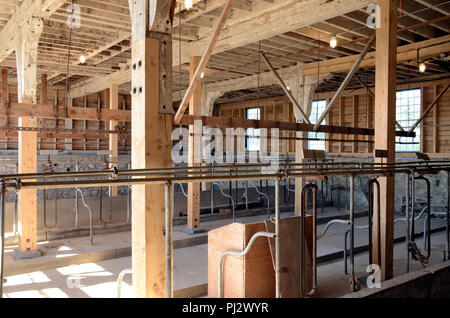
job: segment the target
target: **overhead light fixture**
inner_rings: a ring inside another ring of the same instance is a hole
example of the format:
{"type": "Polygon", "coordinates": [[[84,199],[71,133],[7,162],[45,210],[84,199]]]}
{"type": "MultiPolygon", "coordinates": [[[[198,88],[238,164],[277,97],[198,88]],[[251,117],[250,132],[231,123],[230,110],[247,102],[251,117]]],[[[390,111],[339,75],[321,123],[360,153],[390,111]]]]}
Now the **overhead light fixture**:
{"type": "Polygon", "coordinates": [[[332,35],[330,39],[330,47],[334,49],[335,48],[337,47],[337,39],[335,35],[332,35]]]}
{"type": "Polygon", "coordinates": [[[424,62],[420,62],[422,63],[419,63],[419,70],[422,74],[423,73],[425,72],[427,67],[426,68],[426,64],[424,62]]]}
{"type": "Polygon", "coordinates": [[[190,10],[192,8],[193,4],[192,5],[192,0],[184,0],[184,5],[187,10],[190,10]]]}
{"type": "Polygon", "coordinates": [[[86,61],[86,57],[83,55],[81,55],[79,59],[81,64],[84,64],[86,61]]]}
{"type": "Polygon", "coordinates": [[[201,77],[203,80],[204,76],[204,72],[201,73],[201,77]]]}
{"type": "Polygon", "coordinates": [[[290,91],[291,90],[289,86],[286,86],[287,90],[290,91]]]}

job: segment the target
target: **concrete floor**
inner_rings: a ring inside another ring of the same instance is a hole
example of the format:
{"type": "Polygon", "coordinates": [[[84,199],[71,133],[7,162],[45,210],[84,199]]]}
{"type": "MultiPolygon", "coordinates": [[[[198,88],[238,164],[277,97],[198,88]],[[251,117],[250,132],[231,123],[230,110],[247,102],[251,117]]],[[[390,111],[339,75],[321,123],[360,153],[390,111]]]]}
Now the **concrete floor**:
{"type": "MultiPolygon", "coordinates": [[[[131,258],[117,256],[117,249],[130,247],[131,241],[130,231],[94,236],[95,245],[91,246],[87,237],[74,238],[56,241],[39,243],[45,254],[41,259],[47,262],[54,262],[65,257],[76,255],[94,255],[102,251],[116,249],[116,254],[112,259],[99,261],[95,260],[90,261],[88,257],[82,261],[74,261],[82,264],[66,264],[53,269],[40,269],[34,266],[35,271],[26,274],[10,275],[4,289],[5,297],[116,297],[116,280],[121,270],[131,267],[131,258]]],[[[175,291],[194,286],[205,285],[207,281],[207,243],[184,248],[178,248],[174,250],[174,277],[175,291]]],[[[349,276],[344,274],[343,259],[327,262],[319,265],[318,272],[319,288],[317,297],[336,297],[341,296],[349,292],[349,276]]],[[[334,225],[318,243],[318,257],[329,255],[343,250],[343,240],[347,225],[334,225]]],[[[429,265],[441,262],[444,248],[444,232],[432,234],[432,255],[429,265]]],[[[405,273],[405,243],[395,244],[394,271],[396,276],[405,273]]],[[[364,276],[368,261],[368,253],[364,252],[356,255],[355,259],[357,276],[364,276]]],[[[201,227],[208,230],[231,223],[231,219],[222,219],[212,221],[202,222],[201,227]]],[[[355,242],[356,247],[367,244],[367,230],[356,230],[355,242]]],[[[174,227],[174,240],[185,240],[193,237],[182,231],[183,225],[174,227]]],[[[123,297],[131,296],[131,278],[128,274],[124,280],[122,292],[123,297]]],[[[256,222],[266,219],[265,215],[238,218],[238,222],[246,223],[256,222]]],[[[28,261],[14,261],[11,256],[13,246],[7,250],[6,266],[12,268],[22,262],[28,261]]],[[[323,214],[319,213],[320,217],[337,215],[345,213],[334,208],[327,208],[323,214]]],[[[395,228],[395,236],[400,238],[404,233],[404,223],[398,223],[395,228]]],[[[438,219],[432,219],[432,228],[442,227],[445,221],[438,219]]],[[[356,218],[356,225],[367,225],[367,217],[356,218]]],[[[417,222],[416,231],[423,231],[423,220],[417,222]]],[[[411,270],[418,270],[422,267],[415,261],[411,266],[411,270]]],[[[422,239],[415,239],[419,248],[423,248],[422,239]]],[[[281,217],[289,217],[292,213],[283,213],[281,217]]],[[[324,225],[318,225],[319,233],[324,225]]]]}

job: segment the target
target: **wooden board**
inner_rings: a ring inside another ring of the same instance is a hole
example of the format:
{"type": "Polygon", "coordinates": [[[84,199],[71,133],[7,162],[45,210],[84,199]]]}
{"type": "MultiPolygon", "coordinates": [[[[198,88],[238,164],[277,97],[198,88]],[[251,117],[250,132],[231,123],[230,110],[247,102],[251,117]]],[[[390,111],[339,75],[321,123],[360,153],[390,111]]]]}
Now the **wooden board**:
{"type": "MultiPolygon", "coordinates": [[[[223,296],[227,298],[271,298],[275,296],[275,273],[272,262],[269,247],[268,240],[263,237],[259,237],[254,243],[252,248],[248,254],[244,256],[226,256],[223,266],[223,296]]],[[[217,281],[218,277],[218,263],[220,255],[225,251],[230,249],[239,251],[243,251],[253,234],[260,231],[265,231],[265,225],[262,221],[261,223],[247,224],[234,223],[208,232],[208,297],[216,298],[218,295],[217,281]]]]}
{"type": "MultiPolygon", "coordinates": [[[[281,273],[280,294],[281,298],[302,298],[301,281],[301,228],[302,228],[300,215],[295,217],[280,219],[280,259],[281,273]]],[[[306,237],[306,256],[305,293],[311,289],[312,283],[312,216],[306,216],[306,223],[305,225],[307,234],[306,237]]],[[[274,267],[275,269],[275,255],[274,251],[275,245],[275,238],[270,238],[269,243],[274,267]]],[[[268,232],[275,232],[275,224],[273,220],[266,220],[265,224],[268,232]]]]}

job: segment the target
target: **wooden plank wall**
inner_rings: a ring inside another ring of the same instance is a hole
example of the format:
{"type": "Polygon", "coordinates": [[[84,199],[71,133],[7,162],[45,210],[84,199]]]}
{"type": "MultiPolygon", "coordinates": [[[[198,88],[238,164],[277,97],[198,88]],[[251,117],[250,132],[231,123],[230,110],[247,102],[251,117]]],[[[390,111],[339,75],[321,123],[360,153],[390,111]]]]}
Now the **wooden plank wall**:
{"type": "MultiPolygon", "coordinates": [[[[105,138],[95,139],[73,139],[73,150],[109,150],[109,137],[105,135],[105,138]]],[[[89,95],[88,96],[74,99],[73,106],[80,107],[92,107],[97,108],[100,100],[100,108],[109,108],[109,104],[104,92],[89,95]]],[[[103,121],[99,122],[93,121],[73,120],[73,129],[109,129],[109,125],[103,121]]],[[[59,89],[57,93],[55,89],[47,89],[47,103],[51,105],[55,105],[56,94],[57,95],[57,102],[60,107],[65,106],[65,89],[59,89]]],[[[53,138],[42,138],[42,144],[39,149],[48,150],[65,150],[65,139],[56,139],[56,147],[55,147],[53,138]]],[[[8,132],[7,147],[3,144],[0,145],[0,149],[17,150],[17,132],[8,132]]],[[[55,122],[57,122],[56,128],[65,129],[65,119],[60,119],[56,120],[50,119],[46,119],[44,124],[46,128],[55,128],[55,122]]],[[[123,95],[119,95],[119,109],[131,110],[131,100],[130,96],[123,95]]],[[[9,84],[8,89],[9,101],[13,103],[17,103],[17,87],[9,84]]],[[[122,139],[119,139],[119,151],[131,151],[131,142],[129,137],[124,143],[122,139]]],[[[10,127],[17,127],[17,118],[12,117],[8,119],[10,127]]],[[[126,123],[127,129],[131,129],[131,123],[126,123]]],[[[5,140],[2,137],[1,141],[5,140]]],[[[121,121],[119,125],[123,124],[121,121]]],[[[2,132],[0,130],[0,137],[2,132]]]]}
{"type": "MultiPolygon", "coordinates": [[[[269,120],[282,121],[295,122],[293,111],[292,103],[285,101],[284,97],[277,97],[261,100],[260,101],[260,107],[261,105],[260,116],[260,120],[269,120]],[[287,112],[287,116],[284,115],[284,108],[287,112]]],[[[219,117],[231,117],[245,119],[245,108],[258,107],[258,101],[252,100],[253,101],[237,102],[238,103],[221,104],[219,108],[219,117]]],[[[280,140],[279,147],[280,154],[285,154],[287,150],[292,155],[295,151],[295,140],[280,140]]],[[[289,132],[280,132],[280,137],[295,137],[295,133],[289,132]]],[[[271,149],[270,140],[268,142],[268,152],[271,149]]],[[[270,137],[270,130],[268,133],[270,137]]],[[[225,147],[225,140],[224,142],[224,149],[225,147]]]]}
{"type": "MultiPolygon", "coordinates": [[[[374,98],[364,89],[358,89],[344,92],[339,100],[330,112],[326,119],[327,124],[351,127],[374,128],[374,98]]],[[[450,154],[450,89],[441,98],[439,102],[423,121],[424,125],[433,125],[428,127],[421,127],[422,140],[421,151],[429,154],[442,155],[450,154]],[[438,127],[434,125],[444,125],[438,127]]],[[[398,85],[398,90],[418,88],[422,90],[422,109],[427,108],[449,81],[444,80],[404,85],[398,85]]],[[[372,144],[360,142],[353,142],[327,141],[326,146],[328,152],[335,155],[356,153],[361,154],[372,153],[372,144]]],[[[261,100],[261,119],[278,120],[283,121],[283,97],[274,98],[261,100]],[[275,116],[273,111],[275,106],[275,116]]],[[[219,116],[245,118],[245,108],[256,107],[258,103],[255,99],[251,101],[239,102],[219,105],[219,116]]],[[[351,136],[336,134],[327,134],[327,138],[349,140],[358,139],[373,140],[373,137],[365,136],[351,136]]],[[[331,100],[335,92],[317,93],[314,99],[324,99],[331,100]]],[[[295,154],[294,142],[290,140],[287,147],[290,155],[295,154]]],[[[293,122],[292,104],[288,102],[288,121],[293,122]]],[[[280,151],[285,152],[284,142],[280,140],[280,151]]]]}

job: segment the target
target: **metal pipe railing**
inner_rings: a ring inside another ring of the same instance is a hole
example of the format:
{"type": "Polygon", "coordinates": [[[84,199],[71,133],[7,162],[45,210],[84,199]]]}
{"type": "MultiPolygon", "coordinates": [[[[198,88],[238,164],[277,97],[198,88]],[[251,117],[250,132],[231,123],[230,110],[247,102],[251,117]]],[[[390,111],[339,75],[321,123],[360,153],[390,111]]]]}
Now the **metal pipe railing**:
{"type": "MultiPolygon", "coordinates": [[[[276,180],[276,200],[275,208],[276,219],[279,219],[279,183],[281,179],[285,179],[328,175],[332,176],[339,175],[351,175],[351,201],[354,199],[354,184],[353,177],[358,174],[367,174],[382,175],[400,173],[408,173],[411,169],[420,174],[424,174],[443,170],[450,171],[450,165],[448,161],[443,161],[447,164],[438,165],[433,162],[423,166],[421,161],[416,165],[398,164],[379,166],[371,164],[372,169],[364,168],[367,166],[358,163],[357,167],[353,167],[334,169],[281,169],[276,173],[263,174],[259,169],[257,174],[252,171],[236,170],[236,165],[231,166],[235,174],[230,176],[229,171],[216,171],[227,167],[214,166],[215,171],[211,173],[202,172],[197,175],[191,176],[193,167],[184,168],[186,176],[179,176],[179,170],[167,169],[146,169],[119,171],[118,170],[87,173],[74,172],[45,174],[32,174],[6,175],[3,179],[0,175],[1,182],[9,181],[4,188],[17,190],[26,189],[51,189],[82,187],[151,184],[163,184],[177,182],[214,182],[236,180],[276,180]],[[81,177],[82,176],[90,177],[97,176],[107,177],[109,179],[79,180],[47,180],[52,177],[65,178],[81,177]],[[23,182],[22,179],[33,179],[40,178],[44,175],[48,178],[44,181],[33,181],[23,182]],[[129,177],[136,176],[141,178],[118,179],[119,175],[129,177]],[[153,177],[145,177],[147,173],[153,177]]],[[[351,221],[353,226],[354,211],[353,202],[351,202],[351,221]]],[[[264,165],[253,165],[253,167],[261,167],[264,165]]],[[[354,228],[352,234],[352,242],[354,238],[354,228]]],[[[242,165],[242,167],[249,167],[249,165],[242,165]]],[[[314,241],[318,238],[314,234],[314,241]]],[[[2,230],[1,237],[5,234],[2,230]]],[[[308,164],[301,167],[308,167],[308,164]]]]}
{"type": "Polygon", "coordinates": [[[444,261],[448,261],[450,259],[449,255],[450,251],[450,170],[448,171],[447,172],[447,199],[446,220],[446,241],[445,245],[444,261]]]}
{"type": "Polygon", "coordinates": [[[268,219],[270,219],[270,202],[269,197],[268,195],[264,193],[259,190],[257,185],[255,181],[254,183],[254,187],[257,193],[262,196],[266,198],[267,205],[267,209],[268,219]]]}
{"type": "Polygon", "coordinates": [[[5,224],[6,202],[6,188],[5,183],[4,181],[0,181],[0,223],[1,221],[0,228],[1,231],[0,236],[0,298],[3,298],[3,292],[4,272],[4,258],[5,236],[5,224]]]}
{"type": "Polygon", "coordinates": [[[230,199],[231,203],[232,210],[232,214],[233,222],[235,222],[235,203],[233,197],[230,195],[225,193],[219,183],[215,182],[213,182],[212,185],[213,188],[215,184],[219,189],[222,195],[227,198],[230,199]]]}
{"type": "Polygon", "coordinates": [[[90,240],[91,246],[93,243],[93,218],[92,211],[89,205],[86,204],[83,192],[82,191],[82,190],[77,188],[76,190],[78,194],[79,192],[80,194],[83,206],[88,210],[89,214],[89,220],[90,236],[90,240]]]}
{"type": "Polygon", "coordinates": [[[173,257],[172,253],[173,233],[172,223],[173,211],[173,185],[169,182],[165,184],[165,231],[166,253],[166,298],[173,298],[173,257]]]}
{"type": "Polygon", "coordinates": [[[225,251],[220,255],[218,265],[218,298],[223,298],[223,263],[226,256],[229,255],[242,256],[247,254],[250,250],[253,245],[253,244],[258,237],[261,237],[276,238],[276,234],[275,233],[265,232],[256,232],[251,238],[245,249],[242,251],[229,250],[225,251]]]}
{"type": "Polygon", "coordinates": [[[123,279],[126,274],[132,274],[132,269],[125,269],[120,272],[120,273],[117,280],[117,298],[121,298],[121,287],[123,279]]]}
{"type": "Polygon", "coordinates": [[[301,212],[301,227],[302,225],[301,242],[301,289],[303,297],[310,297],[316,294],[317,287],[317,192],[318,188],[315,183],[307,183],[303,188],[301,194],[302,201],[301,212]],[[313,193],[313,206],[312,211],[313,215],[312,224],[313,229],[312,238],[312,277],[313,275],[312,288],[307,293],[305,289],[306,259],[306,206],[305,202],[307,202],[306,197],[309,189],[312,189],[313,193]]]}

